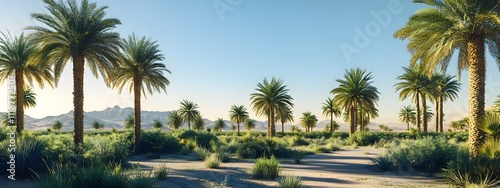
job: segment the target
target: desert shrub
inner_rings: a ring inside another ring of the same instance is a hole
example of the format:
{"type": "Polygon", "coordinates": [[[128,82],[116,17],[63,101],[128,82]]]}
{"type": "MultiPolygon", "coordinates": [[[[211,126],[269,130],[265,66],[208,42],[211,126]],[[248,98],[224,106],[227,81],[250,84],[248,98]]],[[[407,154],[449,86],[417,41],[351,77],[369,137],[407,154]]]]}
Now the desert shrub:
{"type": "Polygon", "coordinates": [[[302,162],[301,160],[304,158],[305,154],[306,153],[302,150],[294,150],[292,153],[292,157],[294,161],[295,164],[301,164],[302,162]]]}
{"type": "Polygon", "coordinates": [[[158,130],[154,130],[152,131],[143,131],[142,134],[141,144],[142,152],[148,153],[152,152],[163,153],[174,153],[180,151],[181,147],[182,147],[178,139],[174,138],[172,135],[162,132],[158,130]]]}
{"type": "Polygon", "coordinates": [[[393,163],[391,157],[386,153],[388,152],[384,152],[379,154],[378,155],[376,158],[372,159],[372,163],[381,171],[386,171],[390,170],[393,165],[393,163]]]}
{"type": "Polygon", "coordinates": [[[445,177],[447,183],[457,187],[493,187],[500,183],[500,169],[497,167],[500,166],[500,149],[496,148],[498,155],[492,157],[484,154],[482,151],[478,157],[471,158],[469,150],[466,146],[461,146],[458,150],[456,159],[448,162],[447,166],[443,170],[443,177],[445,177]]]}
{"type": "Polygon", "coordinates": [[[65,164],[58,162],[60,163],[54,163],[53,167],[49,168],[48,169],[48,174],[46,175],[41,176],[38,174],[36,174],[37,178],[37,184],[42,188],[69,188],[73,187],[76,177],[71,171],[69,171],[70,168],[66,162],[65,164]]]}
{"type": "Polygon", "coordinates": [[[242,139],[242,143],[239,143],[237,147],[236,154],[241,158],[255,158],[274,155],[277,157],[283,157],[290,158],[291,150],[285,146],[286,145],[277,140],[273,139],[259,138],[245,137],[245,135],[242,139]]]}
{"type": "Polygon", "coordinates": [[[434,138],[430,137],[425,137],[418,140],[405,140],[397,147],[389,149],[389,154],[395,161],[398,166],[408,168],[406,167],[411,167],[419,171],[423,171],[432,172],[445,167],[448,162],[455,159],[456,155],[457,145],[448,143],[443,137],[434,138]]]}
{"type": "Polygon", "coordinates": [[[300,177],[292,175],[284,175],[286,176],[279,177],[277,180],[278,184],[278,188],[301,188],[303,187],[302,183],[302,179],[300,177]]]}
{"type": "Polygon", "coordinates": [[[180,131],[175,131],[173,132],[173,136],[179,139],[180,140],[187,139],[185,140],[189,139],[196,140],[197,135],[198,135],[196,131],[192,130],[178,130],[180,131]]]}
{"type": "Polygon", "coordinates": [[[293,137],[289,137],[287,141],[290,146],[305,146],[309,145],[309,142],[302,137],[298,136],[291,136],[293,137]]]}
{"type": "Polygon", "coordinates": [[[199,147],[197,148],[195,148],[194,151],[196,153],[198,161],[199,160],[204,160],[208,157],[209,157],[211,153],[208,149],[199,147]]]}
{"type": "Polygon", "coordinates": [[[6,139],[0,143],[0,167],[3,169],[1,174],[9,173],[6,169],[10,169],[10,164],[6,164],[11,160],[10,155],[13,154],[15,155],[15,177],[30,177],[34,175],[33,171],[37,172],[44,169],[44,158],[45,148],[47,147],[47,143],[27,133],[23,133],[22,135],[16,135],[15,150],[12,150],[12,154],[9,150],[10,139],[6,139]]]}
{"type": "Polygon", "coordinates": [[[50,134],[52,135],[40,135],[36,137],[46,143],[48,143],[44,154],[46,163],[50,165],[51,163],[56,161],[64,163],[70,163],[68,162],[73,161],[77,158],[76,157],[74,150],[74,145],[72,136],[68,134],[64,134],[58,135],[50,134]]]}
{"type": "Polygon", "coordinates": [[[253,143],[248,144],[248,143],[246,144],[242,144],[238,145],[236,152],[236,155],[240,158],[246,159],[253,158],[257,158],[257,149],[262,152],[262,148],[260,146],[253,143]]]}
{"type": "Polygon", "coordinates": [[[220,162],[229,162],[230,160],[230,154],[226,152],[222,151],[219,151],[217,154],[218,158],[222,161],[220,162]]]}
{"type": "Polygon", "coordinates": [[[197,145],[198,147],[202,147],[208,149],[212,149],[212,144],[218,142],[218,138],[214,135],[210,133],[200,132],[199,134],[198,132],[196,139],[197,145]]]}
{"type": "Polygon", "coordinates": [[[84,158],[86,163],[93,163],[97,162],[108,163],[120,163],[124,162],[128,159],[129,153],[128,146],[131,145],[130,141],[118,139],[120,138],[112,135],[110,136],[104,136],[96,135],[98,136],[87,137],[86,139],[85,146],[86,150],[84,154],[84,158]]]}
{"type": "Polygon", "coordinates": [[[217,154],[213,153],[211,154],[207,157],[205,158],[204,162],[206,167],[209,168],[218,168],[220,166],[221,160],[217,154]]]}
{"type": "Polygon", "coordinates": [[[80,187],[90,187],[95,188],[104,187],[103,182],[108,173],[110,173],[102,163],[96,163],[83,167],[77,168],[75,176],[77,177],[75,184],[80,185],[82,186],[80,187]]]}
{"type": "Polygon", "coordinates": [[[279,176],[279,174],[281,170],[279,166],[279,162],[276,160],[274,156],[273,155],[270,159],[262,158],[257,159],[254,167],[250,169],[250,172],[253,178],[260,179],[274,179],[279,176]]]}
{"type": "Polygon", "coordinates": [[[327,147],[323,146],[316,145],[312,147],[312,149],[315,154],[324,153],[328,153],[332,150],[329,150],[327,147]]]}
{"type": "Polygon", "coordinates": [[[122,168],[121,164],[116,165],[112,164],[111,165],[110,164],[106,170],[108,172],[106,173],[102,183],[103,187],[108,188],[112,188],[110,187],[117,188],[123,188],[127,187],[128,180],[129,178],[126,172],[122,170],[122,168]]]}
{"type": "Polygon", "coordinates": [[[169,173],[169,169],[167,168],[165,164],[161,164],[159,168],[155,170],[155,177],[159,180],[163,180],[167,179],[168,173],[169,173]]]}
{"type": "Polygon", "coordinates": [[[367,146],[372,145],[379,141],[381,138],[381,134],[368,132],[357,132],[353,134],[347,139],[347,143],[348,143],[351,145],[355,144],[358,146],[367,146]]]}
{"type": "Polygon", "coordinates": [[[197,148],[196,140],[189,139],[187,140],[181,140],[181,142],[184,148],[185,148],[189,151],[193,151],[196,147],[197,148]]]}

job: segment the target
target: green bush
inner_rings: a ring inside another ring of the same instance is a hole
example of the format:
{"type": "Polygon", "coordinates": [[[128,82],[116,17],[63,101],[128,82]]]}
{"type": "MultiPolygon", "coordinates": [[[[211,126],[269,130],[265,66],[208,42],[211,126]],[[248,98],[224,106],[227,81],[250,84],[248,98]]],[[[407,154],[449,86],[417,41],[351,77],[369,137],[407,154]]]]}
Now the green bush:
{"type": "Polygon", "coordinates": [[[57,161],[57,162],[68,163],[76,160],[76,156],[74,150],[74,144],[72,136],[68,134],[60,134],[58,135],[52,134],[48,135],[39,135],[36,137],[46,143],[48,143],[45,149],[45,160],[49,165],[57,161]]]}
{"type": "Polygon", "coordinates": [[[86,137],[84,158],[86,163],[93,163],[98,162],[105,163],[122,163],[128,160],[129,152],[128,148],[131,144],[131,141],[123,140],[118,137],[114,135],[108,136],[102,136],[98,135],[96,136],[90,136],[86,137]]]}
{"type": "Polygon", "coordinates": [[[171,135],[164,132],[162,132],[158,130],[155,130],[151,131],[143,131],[141,135],[142,135],[141,144],[142,152],[147,153],[155,152],[158,153],[175,153],[180,151],[182,147],[178,139],[177,139],[171,135]]]}
{"type": "Polygon", "coordinates": [[[393,165],[393,163],[391,157],[385,152],[380,154],[376,157],[377,158],[372,159],[372,163],[381,171],[386,171],[390,170],[393,165]]]}
{"type": "Polygon", "coordinates": [[[278,188],[301,188],[303,187],[302,183],[302,179],[300,177],[291,175],[288,175],[278,178],[277,183],[278,181],[278,188]]]}
{"type": "Polygon", "coordinates": [[[217,137],[214,135],[210,133],[201,132],[197,135],[196,139],[197,145],[198,147],[202,147],[208,149],[212,149],[212,143],[215,143],[219,141],[217,137]]]}
{"type": "Polygon", "coordinates": [[[44,158],[45,148],[47,147],[47,143],[38,139],[35,137],[25,132],[21,135],[16,135],[14,150],[12,150],[12,154],[9,150],[10,139],[6,139],[0,143],[0,167],[4,170],[1,170],[0,174],[4,174],[9,173],[6,169],[10,169],[10,164],[6,164],[11,160],[10,155],[14,154],[15,158],[15,168],[15,177],[30,177],[33,175],[33,171],[37,172],[44,169],[44,158]]]}
{"type": "Polygon", "coordinates": [[[37,173],[37,184],[42,188],[69,188],[73,187],[76,177],[69,169],[71,168],[69,166],[66,162],[63,166],[63,163],[57,162],[59,163],[54,163],[53,167],[49,168],[48,169],[48,174],[46,175],[41,176],[37,173]]]}
{"type": "Polygon", "coordinates": [[[221,160],[217,154],[213,153],[212,154],[205,158],[204,162],[207,168],[218,168],[220,166],[221,160]]]}
{"type": "Polygon", "coordinates": [[[221,151],[217,153],[218,157],[221,161],[222,162],[229,162],[230,160],[230,154],[226,152],[222,151],[221,151]]]}
{"type": "Polygon", "coordinates": [[[429,136],[416,140],[406,140],[400,143],[401,144],[397,147],[389,149],[389,156],[395,161],[398,166],[407,168],[410,167],[414,168],[416,170],[421,171],[432,172],[440,169],[446,166],[449,161],[455,160],[457,147],[456,144],[452,144],[448,143],[444,137],[440,137],[434,138],[429,136]]]}
{"type": "Polygon", "coordinates": [[[309,145],[309,142],[302,137],[298,136],[291,136],[293,137],[289,137],[287,141],[290,146],[305,146],[309,145]]]}
{"type": "Polygon", "coordinates": [[[279,162],[276,160],[274,156],[273,155],[270,159],[262,158],[257,159],[254,167],[250,169],[250,172],[253,178],[260,179],[274,179],[279,176],[279,174],[281,170],[279,166],[279,162]]]}
{"type": "Polygon", "coordinates": [[[155,187],[156,181],[151,171],[149,172],[143,172],[139,170],[134,170],[130,176],[131,180],[130,178],[128,182],[129,187],[134,188],[151,188],[155,187]]]}
{"type": "Polygon", "coordinates": [[[357,132],[353,134],[347,139],[347,143],[351,144],[350,145],[365,146],[373,145],[381,140],[383,134],[378,133],[364,132],[357,132]]]}

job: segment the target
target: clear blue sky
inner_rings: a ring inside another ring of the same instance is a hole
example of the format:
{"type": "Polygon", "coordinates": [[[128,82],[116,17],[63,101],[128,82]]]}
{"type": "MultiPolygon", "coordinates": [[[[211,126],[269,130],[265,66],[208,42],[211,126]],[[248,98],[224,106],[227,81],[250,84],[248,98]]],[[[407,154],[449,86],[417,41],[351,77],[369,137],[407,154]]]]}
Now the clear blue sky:
{"type": "MultiPolygon", "coordinates": [[[[251,108],[249,99],[257,84],[265,78],[277,77],[284,80],[295,103],[294,113],[297,121],[302,112],[309,110],[321,118],[321,106],[325,99],[330,96],[329,92],[338,85],[334,80],[342,77],[346,69],[361,67],[373,73],[374,83],[381,93],[379,104],[380,116],[372,122],[393,124],[398,122],[397,114],[401,106],[410,104],[410,100],[400,101],[393,85],[397,82],[395,78],[403,72],[401,67],[409,65],[410,54],[406,50],[407,42],[394,39],[392,34],[404,25],[410,16],[424,6],[404,0],[337,0],[273,0],[208,0],[204,1],[184,0],[157,0],[143,1],[121,0],[98,1],[98,5],[108,5],[107,16],[120,19],[123,23],[116,28],[123,38],[133,33],[142,36],[147,36],[157,41],[166,58],[163,62],[173,73],[167,76],[171,83],[166,94],[157,93],[142,100],[143,110],[171,111],[178,108],[181,99],[188,99],[197,102],[204,117],[213,119],[220,117],[226,119],[229,107],[234,104],[244,104],[251,112],[251,117],[261,120],[265,117],[256,117],[251,108]],[[390,19],[385,18],[381,21],[373,16],[373,12],[378,13],[385,12],[390,14],[390,19]],[[349,46],[357,52],[347,58],[342,49],[349,46]],[[358,30],[362,31],[369,41],[360,39],[358,30]]],[[[72,90],[71,63],[68,63],[57,89],[35,87],[38,94],[38,107],[25,111],[29,116],[38,117],[66,113],[72,109],[72,90]]],[[[16,1],[2,1],[0,8],[0,31],[19,35],[26,26],[37,24],[30,17],[31,12],[47,12],[42,2],[33,0],[18,0],[16,1]]],[[[119,95],[117,91],[106,88],[102,80],[95,79],[87,70],[85,80],[85,111],[101,110],[114,105],[124,106],[133,106],[133,97],[126,92],[119,95]]],[[[467,114],[467,73],[464,72],[461,82],[463,84],[459,99],[445,104],[446,121],[457,119],[467,114]]],[[[490,106],[499,93],[500,83],[499,72],[493,62],[488,65],[487,81],[486,105],[490,106]]],[[[0,109],[7,109],[6,83],[0,84],[0,109]]],[[[448,73],[456,75],[456,60],[452,61],[448,73]]]]}

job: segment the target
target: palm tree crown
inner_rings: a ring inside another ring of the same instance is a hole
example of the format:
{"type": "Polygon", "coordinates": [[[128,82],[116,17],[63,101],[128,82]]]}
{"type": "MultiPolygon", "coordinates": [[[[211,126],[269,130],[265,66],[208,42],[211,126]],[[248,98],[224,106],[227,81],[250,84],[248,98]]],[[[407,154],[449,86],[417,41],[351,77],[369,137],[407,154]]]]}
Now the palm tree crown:
{"type": "Polygon", "coordinates": [[[469,74],[469,147],[473,156],[477,156],[480,148],[484,140],[484,135],[478,128],[480,122],[484,115],[485,95],[485,82],[486,68],[485,47],[487,46],[496,63],[500,64],[499,52],[500,40],[499,36],[500,18],[498,12],[500,5],[499,1],[437,0],[414,0],[414,2],[426,4],[431,7],[417,12],[410,18],[406,25],[394,34],[396,38],[409,40],[408,49],[412,54],[411,65],[420,60],[426,64],[426,72],[430,73],[437,67],[444,71],[448,66],[454,52],[458,50],[458,77],[460,80],[460,74],[462,70],[467,70],[469,74]]]}
{"type": "Polygon", "coordinates": [[[221,131],[226,127],[226,125],[223,119],[222,118],[218,118],[215,122],[213,127],[214,131],[220,132],[221,131]]]}
{"type": "Polygon", "coordinates": [[[415,107],[414,107],[410,105],[408,106],[404,106],[400,109],[399,116],[399,121],[407,123],[407,131],[409,131],[409,126],[410,122],[414,122],[416,117],[415,107]]]}
{"type": "Polygon", "coordinates": [[[247,119],[243,122],[244,124],[245,129],[249,132],[252,130],[250,129],[254,129],[256,125],[255,120],[249,118],[247,119]]]}
{"type": "Polygon", "coordinates": [[[237,123],[237,126],[238,134],[240,134],[240,123],[242,123],[245,119],[249,118],[249,116],[246,108],[242,105],[234,105],[232,106],[231,107],[229,113],[230,120],[237,123]]]}
{"type": "Polygon", "coordinates": [[[350,119],[350,134],[354,133],[356,128],[356,124],[358,121],[357,113],[358,115],[358,107],[363,106],[371,108],[375,108],[379,99],[378,92],[377,88],[371,85],[373,81],[372,80],[373,78],[370,73],[366,73],[366,71],[359,68],[355,68],[357,69],[346,70],[343,80],[339,79],[335,80],[339,83],[339,86],[331,91],[334,96],[333,103],[345,111],[349,115],[350,119]]]}
{"type": "Polygon", "coordinates": [[[98,7],[96,3],[89,3],[88,0],[82,0],[79,7],[76,0],[59,1],[49,0],[43,0],[49,13],[35,13],[31,14],[33,19],[40,22],[47,27],[35,26],[28,27],[27,29],[36,31],[31,34],[33,39],[39,44],[41,52],[37,59],[53,66],[56,85],[67,62],[71,59],[73,64],[73,80],[74,112],[74,142],[77,149],[78,153],[82,152],[83,140],[83,132],[84,112],[83,108],[84,94],[84,71],[86,62],[93,75],[97,77],[99,73],[103,76],[105,83],[109,81],[110,72],[116,65],[116,61],[121,43],[118,32],[114,32],[111,30],[121,23],[118,19],[110,18],[105,18],[107,6],[98,7]]]}
{"type": "Polygon", "coordinates": [[[184,121],[188,123],[188,129],[191,129],[191,122],[193,122],[199,115],[200,117],[200,113],[198,110],[198,105],[195,103],[191,101],[187,100],[183,100],[180,104],[181,106],[179,110],[178,110],[180,114],[184,121]]]}
{"type": "Polygon", "coordinates": [[[304,112],[303,114],[302,112],[302,117],[300,119],[300,124],[304,127],[306,128],[306,132],[311,132],[316,125],[318,121],[317,116],[313,114],[310,112],[304,112]]]}
{"type": "Polygon", "coordinates": [[[290,122],[290,123],[294,121],[294,117],[293,114],[292,109],[288,108],[281,108],[277,110],[276,119],[276,121],[279,121],[281,123],[282,127],[282,134],[284,134],[284,124],[288,122],[290,122]]]}
{"type": "Polygon", "coordinates": [[[288,108],[292,108],[293,104],[292,102],[293,98],[288,94],[288,90],[284,84],[283,86],[283,80],[277,79],[273,77],[269,82],[266,77],[262,83],[258,83],[256,90],[256,93],[252,93],[250,98],[253,110],[257,113],[258,116],[263,116],[263,115],[268,117],[268,129],[267,136],[269,137],[274,136],[275,132],[275,114],[277,109],[288,108]]]}

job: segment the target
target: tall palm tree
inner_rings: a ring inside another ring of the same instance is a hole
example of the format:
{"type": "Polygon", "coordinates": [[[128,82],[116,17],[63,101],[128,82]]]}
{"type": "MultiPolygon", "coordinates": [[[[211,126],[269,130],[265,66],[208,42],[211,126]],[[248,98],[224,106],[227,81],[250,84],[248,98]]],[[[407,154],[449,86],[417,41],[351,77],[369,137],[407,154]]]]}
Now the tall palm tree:
{"type": "Polygon", "coordinates": [[[401,81],[394,85],[396,91],[401,91],[399,96],[401,100],[408,99],[410,96],[415,103],[416,109],[416,122],[418,131],[421,131],[421,121],[422,119],[421,114],[420,101],[423,97],[421,96],[424,91],[425,81],[428,78],[418,70],[416,66],[413,66],[408,68],[404,67],[403,68],[405,72],[401,75],[396,78],[401,81]]]}
{"type": "Polygon", "coordinates": [[[247,110],[243,105],[232,105],[230,109],[229,114],[230,120],[237,123],[237,130],[238,136],[240,133],[240,123],[242,122],[249,117],[247,110]]]}
{"type": "Polygon", "coordinates": [[[159,63],[164,59],[164,57],[159,48],[158,44],[150,39],[146,39],[145,37],[139,38],[135,35],[131,35],[126,39],[121,40],[123,44],[121,48],[123,54],[118,59],[119,64],[110,81],[112,88],[117,88],[119,93],[121,93],[123,89],[128,87],[129,92],[134,94],[134,118],[135,122],[134,135],[134,151],[140,151],[141,129],[141,92],[146,96],[146,89],[151,94],[155,91],[159,92],[164,91],[166,94],[166,88],[170,83],[164,74],[165,72],[170,73],[163,63],[159,63]]]}
{"type": "Polygon", "coordinates": [[[252,93],[250,98],[253,110],[257,113],[258,116],[262,116],[264,115],[268,117],[268,127],[267,136],[271,137],[275,135],[275,114],[277,109],[288,108],[292,108],[293,104],[292,102],[293,98],[288,94],[288,90],[281,79],[277,79],[273,77],[269,82],[266,77],[262,83],[258,83],[256,90],[256,93],[252,93]]]}
{"type": "Polygon", "coordinates": [[[193,124],[193,129],[200,131],[202,131],[203,130],[205,126],[205,122],[203,120],[202,116],[200,115],[196,117],[195,118],[193,124]]]}
{"type": "Polygon", "coordinates": [[[14,99],[16,101],[16,112],[15,116],[16,130],[19,134],[24,128],[24,106],[32,104],[30,101],[25,101],[26,89],[28,85],[33,87],[33,81],[37,82],[42,89],[46,82],[52,86],[53,78],[52,72],[49,67],[41,64],[36,60],[35,56],[37,52],[37,46],[34,40],[27,38],[26,39],[22,33],[19,37],[13,37],[2,33],[2,37],[0,37],[0,81],[2,82],[8,79],[10,75],[14,76],[15,81],[16,93],[14,99]]]}
{"type": "Polygon", "coordinates": [[[334,96],[333,102],[334,106],[338,106],[348,114],[350,118],[350,129],[349,133],[352,134],[355,132],[356,125],[358,121],[358,106],[362,104],[367,107],[375,108],[379,99],[378,92],[377,88],[371,85],[373,81],[372,80],[373,78],[370,73],[366,73],[366,71],[359,68],[355,68],[357,69],[346,70],[343,80],[339,79],[335,80],[340,84],[337,88],[334,88],[331,92],[334,96]]]}
{"type": "Polygon", "coordinates": [[[249,132],[252,130],[250,129],[254,129],[256,125],[255,120],[249,118],[247,119],[243,122],[245,129],[249,132]]]}
{"type": "Polygon", "coordinates": [[[184,121],[188,123],[188,128],[190,131],[191,127],[191,122],[193,122],[194,121],[196,117],[200,116],[200,112],[196,109],[198,109],[198,105],[195,103],[191,101],[187,100],[183,100],[180,104],[181,106],[179,110],[178,110],[180,114],[184,121]]]}
{"type": "Polygon", "coordinates": [[[215,121],[213,129],[215,130],[213,131],[221,132],[223,129],[224,127],[225,129],[226,125],[223,119],[222,118],[219,118],[215,121]]]}
{"type": "Polygon", "coordinates": [[[280,108],[278,109],[277,110],[276,117],[276,121],[279,121],[281,123],[282,127],[282,134],[284,134],[284,125],[285,123],[290,122],[290,123],[294,121],[293,119],[294,119],[293,113],[291,109],[289,108],[280,108]]]}
{"type": "Polygon", "coordinates": [[[318,121],[317,116],[313,114],[310,112],[304,112],[303,111],[302,116],[300,119],[300,123],[306,130],[306,132],[311,132],[316,125],[318,121]]]}
{"type": "Polygon", "coordinates": [[[458,97],[458,93],[460,89],[460,85],[457,80],[454,80],[454,76],[453,76],[443,73],[436,75],[436,95],[434,96],[436,103],[436,132],[443,132],[443,116],[444,118],[443,107],[444,101],[448,100],[452,101],[458,97]]]}
{"type": "Polygon", "coordinates": [[[183,121],[184,121],[181,114],[178,110],[173,110],[167,118],[167,125],[174,129],[178,129],[183,126],[182,125],[183,121]]]}
{"type": "Polygon", "coordinates": [[[32,38],[39,43],[41,54],[38,59],[52,65],[54,70],[56,85],[64,68],[68,61],[72,59],[73,67],[74,129],[74,142],[78,153],[83,145],[84,112],[83,108],[84,94],[84,68],[86,63],[94,76],[98,77],[99,72],[107,83],[109,79],[109,72],[116,64],[119,48],[121,44],[119,34],[111,30],[121,23],[120,20],[112,18],[105,18],[107,6],[98,7],[96,3],[89,3],[88,0],[82,0],[79,7],[76,0],[59,1],[49,0],[43,0],[49,13],[34,13],[30,16],[47,27],[35,26],[28,27],[27,29],[36,31],[32,34],[32,38]]]}
{"type": "Polygon", "coordinates": [[[322,112],[323,116],[328,117],[330,117],[330,126],[331,126],[329,130],[333,133],[335,129],[333,127],[334,123],[333,122],[333,116],[338,117],[340,117],[342,114],[341,109],[335,106],[334,102],[332,98],[327,98],[322,107],[322,112]]]}
{"type": "Polygon", "coordinates": [[[52,129],[56,130],[60,130],[63,126],[62,122],[58,120],[56,120],[52,126],[52,129]]]}
{"type": "Polygon", "coordinates": [[[134,121],[134,116],[131,114],[127,116],[124,121],[124,127],[127,129],[132,128],[134,127],[135,119],[134,121]]]}
{"type": "Polygon", "coordinates": [[[414,2],[426,4],[431,7],[415,13],[409,20],[406,25],[393,35],[397,38],[409,41],[408,49],[412,54],[411,64],[413,64],[419,60],[425,63],[429,73],[437,67],[446,70],[454,52],[458,50],[458,77],[460,80],[460,74],[462,70],[467,70],[469,74],[469,142],[469,147],[473,156],[477,156],[480,148],[484,140],[484,134],[477,128],[484,115],[485,99],[485,77],[486,73],[485,46],[487,46],[496,63],[500,64],[499,52],[500,40],[499,36],[500,18],[498,12],[500,5],[500,1],[476,1],[454,0],[441,1],[435,0],[421,1],[423,0],[414,0],[414,2]]]}
{"type": "Polygon", "coordinates": [[[407,131],[409,131],[409,126],[410,122],[414,121],[414,120],[416,117],[415,107],[408,105],[409,106],[404,106],[400,109],[399,116],[399,121],[404,122],[407,124],[407,131]]]}

